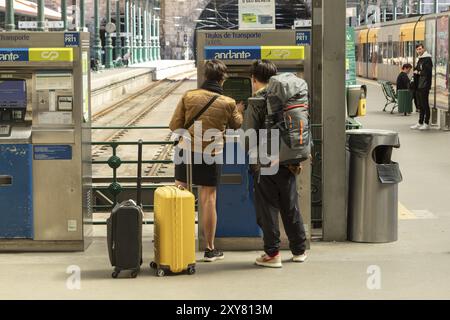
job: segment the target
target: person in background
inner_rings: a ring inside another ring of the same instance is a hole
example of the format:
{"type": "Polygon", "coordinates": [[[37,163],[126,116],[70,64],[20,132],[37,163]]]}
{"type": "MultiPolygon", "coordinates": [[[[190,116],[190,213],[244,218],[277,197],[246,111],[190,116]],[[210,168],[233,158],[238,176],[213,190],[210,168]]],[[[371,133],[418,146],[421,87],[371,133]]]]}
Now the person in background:
{"type": "Polygon", "coordinates": [[[398,75],[396,84],[397,88],[397,92],[398,94],[398,90],[409,90],[410,88],[411,79],[409,78],[409,74],[411,71],[413,67],[411,64],[407,63],[402,66],[402,69],[399,75],[398,75]]]}
{"type": "Polygon", "coordinates": [[[128,67],[129,65],[129,64],[131,57],[131,53],[129,52],[127,52],[123,57],[122,61],[124,66],[128,67]]]}
{"type": "Polygon", "coordinates": [[[417,129],[423,131],[431,129],[429,125],[431,114],[429,103],[429,94],[431,89],[432,83],[432,72],[433,66],[432,57],[425,49],[422,43],[416,46],[416,51],[418,55],[419,59],[415,69],[414,70],[415,79],[417,91],[416,92],[418,104],[419,104],[420,112],[419,122],[411,127],[411,129],[416,130],[417,129]]]}

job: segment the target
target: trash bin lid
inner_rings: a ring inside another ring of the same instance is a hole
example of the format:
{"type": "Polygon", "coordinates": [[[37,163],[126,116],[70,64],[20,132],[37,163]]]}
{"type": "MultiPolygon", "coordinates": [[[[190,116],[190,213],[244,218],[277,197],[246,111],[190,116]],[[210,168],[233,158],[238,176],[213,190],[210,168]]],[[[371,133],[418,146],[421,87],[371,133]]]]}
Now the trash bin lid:
{"type": "Polygon", "coordinates": [[[347,149],[352,152],[362,153],[366,154],[367,153],[374,148],[381,145],[386,146],[391,146],[396,148],[400,148],[399,134],[395,131],[375,129],[361,129],[357,130],[346,130],[347,142],[347,149]]]}

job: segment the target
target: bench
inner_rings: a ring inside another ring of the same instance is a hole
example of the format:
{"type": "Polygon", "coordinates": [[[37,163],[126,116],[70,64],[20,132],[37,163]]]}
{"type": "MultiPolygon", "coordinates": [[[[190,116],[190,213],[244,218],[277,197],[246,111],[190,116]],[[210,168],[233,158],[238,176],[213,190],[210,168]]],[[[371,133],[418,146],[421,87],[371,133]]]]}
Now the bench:
{"type": "Polygon", "coordinates": [[[385,108],[384,106],[383,112],[386,112],[386,110],[389,105],[393,105],[391,112],[392,115],[397,107],[398,109],[398,104],[397,95],[391,82],[387,81],[379,81],[380,84],[382,88],[383,94],[385,95],[386,101],[385,108]]]}

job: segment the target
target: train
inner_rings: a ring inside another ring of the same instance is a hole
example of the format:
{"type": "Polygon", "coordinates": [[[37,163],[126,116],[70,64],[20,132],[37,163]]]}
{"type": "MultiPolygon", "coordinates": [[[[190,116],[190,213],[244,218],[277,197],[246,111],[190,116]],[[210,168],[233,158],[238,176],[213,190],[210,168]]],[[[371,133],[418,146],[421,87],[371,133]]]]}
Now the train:
{"type": "Polygon", "coordinates": [[[430,106],[449,111],[449,88],[448,84],[449,70],[449,46],[450,12],[438,14],[425,15],[368,26],[355,27],[356,57],[356,72],[357,76],[368,79],[389,81],[395,84],[398,75],[403,64],[409,63],[415,66],[417,59],[415,48],[420,42],[432,56],[434,65],[433,76],[433,85],[430,96],[430,106]]]}

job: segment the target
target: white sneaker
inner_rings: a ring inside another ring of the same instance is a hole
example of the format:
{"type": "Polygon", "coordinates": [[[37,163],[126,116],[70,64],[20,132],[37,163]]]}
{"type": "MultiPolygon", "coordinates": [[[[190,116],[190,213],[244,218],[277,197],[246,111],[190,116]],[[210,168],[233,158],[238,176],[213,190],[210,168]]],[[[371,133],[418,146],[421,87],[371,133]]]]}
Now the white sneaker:
{"type": "Polygon", "coordinates": [[[294,255],[292,259],[293,263],[294,262],[302,263],[306,261],[308,257],[305,252],[304,254],[300,255],[294,255]]]}
{"type": "Polygon", "coordinates": [[[281,268],[282,266],[282,264],[281,255],[279,254],[274,257],[271,257],[266,254],[265,254],[260,257],[256,259],[255,264],[259,266],[267,267],[272,268],[281,268]]]}
{"type": "Polygon", "coordinates": [[[424,124],[418,128],[421,132],[422,131],[430,130],[430,126],[428,124],[424,124]]]}
{"type": "Polygon", "coordinates": [[[410,127],[410,129],[415,130],[419,129],[422,125],[418,123],[410,127]]]}

